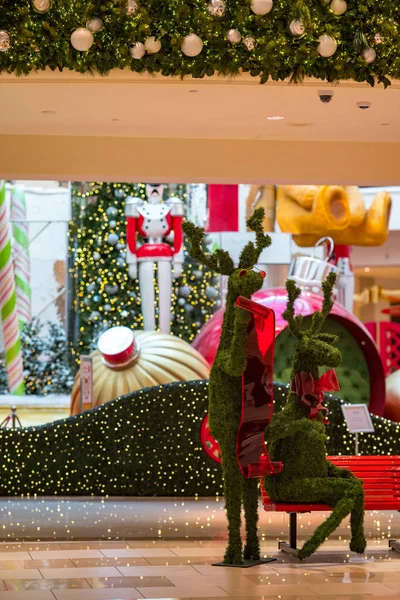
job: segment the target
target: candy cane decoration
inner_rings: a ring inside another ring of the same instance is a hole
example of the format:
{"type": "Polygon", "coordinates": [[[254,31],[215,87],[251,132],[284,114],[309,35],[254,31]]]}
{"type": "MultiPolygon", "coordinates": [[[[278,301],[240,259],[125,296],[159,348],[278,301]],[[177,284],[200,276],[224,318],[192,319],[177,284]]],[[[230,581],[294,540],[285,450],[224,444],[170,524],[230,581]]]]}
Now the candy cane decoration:
{"type": "Polygon", "coordinates": [[[24,395],[23,368],[17,310],[17,303],[13,265],[11,250],[10,231],[5,189],[4,181],[0,181],[0,311],[3,329],[5,356],[8,378],[8,386],[11,393],[17,395],[24,395]]]}
{"type": "Polygon", "coordinates": [[[17,309],[20,327],[22,328],[24,324],[31,322],[31,299],[30,276],[29,237],[28,236],[28,225],[26,221],[26,204],[24,192],[20,189],[14,188],[12,192],[11,201],[11,215],[14,243],[13,253],[14,259],[14,266],[17,301],[17,309]]]}

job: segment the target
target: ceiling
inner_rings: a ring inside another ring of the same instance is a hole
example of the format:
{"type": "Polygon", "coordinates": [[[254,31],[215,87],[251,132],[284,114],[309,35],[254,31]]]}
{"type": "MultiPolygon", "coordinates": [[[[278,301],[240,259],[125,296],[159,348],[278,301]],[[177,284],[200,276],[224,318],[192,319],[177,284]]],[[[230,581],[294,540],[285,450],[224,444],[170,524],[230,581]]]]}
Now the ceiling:
{"type": "Polygon", "coordinates": [[[395,85],[386,90],[357,84],[341,84],[335,87],[312,81],[302,85],[274,84],[259,85],[255,80],[245,77],[229,81],[216,78],[209,80],[174,80],[163,78],[152,79],[131,73],[117,72],[106,78],[82,76],[78,74],[44,74],[18,78],[11,76],[0,77],[0,130],[2,134],[47,135],[112,136],[166,138],[320,141],[353,141],[396,142],[400,134],[400,86],[395,85]],[[334,94],[330,104],[321,103],[317,91],[330,89],[334,94]],[[371,102],[370,108],[363,110],[356,106],[361,101],[371,102]],[[283,120],[267,120],[277,116],[284,116],[283,120]]]}

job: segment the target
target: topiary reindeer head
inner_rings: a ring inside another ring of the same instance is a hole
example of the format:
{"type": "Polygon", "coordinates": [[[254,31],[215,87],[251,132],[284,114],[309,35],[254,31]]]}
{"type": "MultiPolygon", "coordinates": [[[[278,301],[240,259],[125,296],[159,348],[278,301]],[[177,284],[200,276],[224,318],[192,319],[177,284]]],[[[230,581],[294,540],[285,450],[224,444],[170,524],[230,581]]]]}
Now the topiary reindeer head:
{"type": "Polygon", "coordinates": [[[262,222],[264,217],[264,208],[255,209],[253,214],[247,221],[247,226],[256,233],[256,243],[250,242],[245,245],[240,254],[238,266],[236,269],[233,260],[227,251],[218,248],[214,253],[205,252],[202,247],[204,236],[204,229],[196,226],[192,222],[185,221],[182,226],[190,244],[190,254],[193,259],[197,260],[208,267],[216,273],[228,276],[228,292],[236,297],[240,295],[249,298],[262,287],[263,280],[265,273],[253,270],[263,250],[271,245],[271,237],[263,232],[262,222]]]}
{"type": "Polygon", "coordinates": [[[283,315],[289,326],[291,333],[299,339],[293,359],[293,368],[291,378],[294,379],[296,374],[303,371],[310,372],[314,379],[318,379],[318,367],[326,366],[334,368],[341,364],[341,353],[335,346],[338,341],[338,337],[332,334],[320,333],[321,327],[331,311],[333,305],[332,294],[336,279],[336,273],[330,273],[322,284],[323,296],[323,302],[321,311],[315,311],[312,317],[311,326],[307,329],[302,329],[303,321],[303,316],[299,315],[295,316],[294,304],[301,292],[293,280],[287,280],[286,285],[288,297],[287,307],[283,315]]]}

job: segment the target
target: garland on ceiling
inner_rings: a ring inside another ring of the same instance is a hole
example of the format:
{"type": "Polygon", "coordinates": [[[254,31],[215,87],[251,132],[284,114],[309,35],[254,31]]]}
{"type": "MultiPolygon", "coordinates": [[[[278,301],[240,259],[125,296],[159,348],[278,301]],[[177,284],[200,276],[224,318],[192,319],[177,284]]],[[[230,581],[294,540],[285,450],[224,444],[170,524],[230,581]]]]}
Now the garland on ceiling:
{"type": "Polygon", "coordinates": [[[0,0],[0,72],[23,74],[46,69],[57,70],[70,69],[81,73],[94,72],[105,74],[111,70],[129,68],[133,71],[182,77],[189,75],[200,78],[218,73],[231,76],[244,71],[264,83],[270,78],[276,81],[290,78],[294,82],[310,77],[331,81],[346,80],[390,85],[390,78],[400,78],[400,6],[391,0],[225,0],[63,0],[0,0]]]}

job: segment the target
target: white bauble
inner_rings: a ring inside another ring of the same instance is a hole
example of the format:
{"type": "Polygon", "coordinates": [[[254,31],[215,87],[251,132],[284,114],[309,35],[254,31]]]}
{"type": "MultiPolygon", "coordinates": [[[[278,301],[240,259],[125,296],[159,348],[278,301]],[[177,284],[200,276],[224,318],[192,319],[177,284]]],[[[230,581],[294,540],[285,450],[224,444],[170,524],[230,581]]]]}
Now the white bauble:
{"type": "Polygon", "coordinates": [[[200,37],[193,33],[186,36],[182,42],[181,49],[184,54],[189,57],[193,57],[198,56],[201,52],[203,48],[203,43],[200,37]]]}
{"type": "Polygon", "coordinates": [[[337,43],[335,39],[325,34],[319,37],[319,44],[317,48],[318,51],[321,56],[327,58],[333,56],[337,49],[337,43]]]}
{"type": "Polygon", "coordinates": [[[255,39],[252,37],[246,37],[243,39],[243,43],[247,49],[247,50],[251,51],[254,50],[255,46],[255,39]]]}
{"type": "Polygon", "coordinates": [[[226,8],[225,0],[211,0],[207,7],[208,12],[213,16],[217,17],[221,17],[224,15],[226,8]]]}
{"type": "Polygon", "coordinates": [[[270,12],[273,6],[273,0],[251,0],[251,10],[257,15],[262,16],[270,12]]]}
{"type": "Polygon", "coordinates": [[[35,11],[40,13],[44,13],[46,12],[51,8],[52,2],[51,0],[32,0],[32,4],[35,11]]]}
{"type": "Polygon", "coordinates": [[[136,42],[130,49],[130,54],[134,59],[139,60],[145,55],[146,51],[145,46],[144,44],[140,42],[136,42]]]}
{"type": "Polygon", "coordinates": [[[138,2],[135,0],[127,0],[126,7],[126,14],[129,16],[134,16],[137,12],[139,8],[138,2]]]}
{"type": "Polygon", "coordinates": [[[376,33],[374,36],[374,40],[376,44],[381,44],[383,40],[382,41],[382,37],[380,33],[376,33]]]}
{"type": "Polygon", "coordinates": [[[234,29],[230,29],[228,32],[227,37],[228,41],[234,44],[240,43],[241,39],[241,34],[238,30],[234,29]]]}
{"type": "Polygon", "coordinates": [[[10,47],[10,38],[8,32],[4,30],[0,30],[0,52],[6,52],[10,47]]]}
{"type": "Polygon", "coordinates": [[[373,63],[376,58],[376,53],[374,49],[372,48],[368,48],[364,50],[363,49],[362,56],[366,63],[373,63]]]}
{"type": "Polygon", "coordinates": [[[85,51],[89,50],[92,45],[94,41],[92,32],[85,28],[79,28],[74,31],[71,36],[71,43],[74,48],[79,51],[85,51]]]}
{"type": "Polygon", "coordinates": [[[345,13],[347,9],[347,4],[345,0],[332,0],[331,5],[330,3],[330,8],[335,15],[341,15],[345,13]]]}
{"type": "Polygon", "coordinates": [[[97,33],[100,32],[103,27],[103,22],[101,18],[97,17],[93,17],[88,21],[87,25],[87,29],[93,33],[97,33]]]}
{"type": "Polygon", "coordinates": [[[305,31],[305,27],[302,21],[300,20],[294,20],[290,22],[289,28],[290,32],[293,36],[300,37],[304,35],[305,31]]]}
{"type": "Polygon", "coordinates": [[[154,54],[159,52],[161,48],[161,41],[157,39],[153,36],[146,39],[144,44],[145,46],[146,51],[151,54],[154,54]]]}

